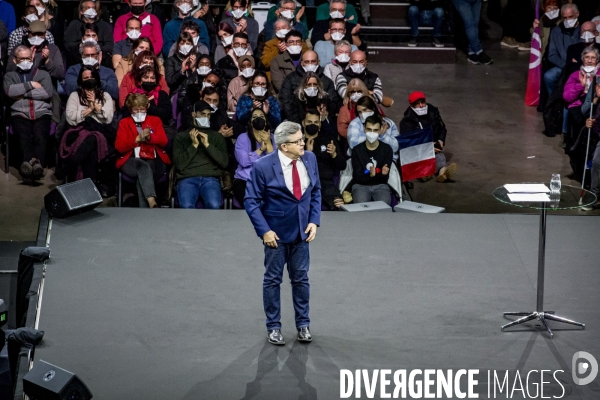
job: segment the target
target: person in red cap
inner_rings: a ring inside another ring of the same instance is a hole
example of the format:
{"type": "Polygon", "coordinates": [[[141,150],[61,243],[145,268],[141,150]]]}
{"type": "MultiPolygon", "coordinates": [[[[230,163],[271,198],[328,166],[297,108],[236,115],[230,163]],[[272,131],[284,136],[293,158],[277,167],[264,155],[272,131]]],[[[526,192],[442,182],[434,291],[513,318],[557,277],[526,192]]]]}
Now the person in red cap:
{"type": "MultiPolygon", "coordinates": [[[[447,130],[445,125],[440,115],[438,108],[426,102],[426,96],[423,92],[415,91],[410,94],[408,99],[409,105],[399,125],[400,135],[431,127],[433,131],[434,145],[436,164],[437,182],[445,182],[455,174],[457,170],[457,163],[452,163],[447,165],[446,158],[443,152],[445,146],[447,130]]],[[[422,179],[426,181],[434,177],[430,176],[422,179]]]]}

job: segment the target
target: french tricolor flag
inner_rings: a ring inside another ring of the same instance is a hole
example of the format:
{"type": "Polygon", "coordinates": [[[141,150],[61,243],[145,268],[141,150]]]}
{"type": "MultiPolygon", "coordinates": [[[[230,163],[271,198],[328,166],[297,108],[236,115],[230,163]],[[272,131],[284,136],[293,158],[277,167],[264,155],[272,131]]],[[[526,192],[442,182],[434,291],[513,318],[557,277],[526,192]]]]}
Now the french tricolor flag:
{"type": "Polygon", "coordinates": [[[433,138],[433,132],[431,126],[424,129],[405,134],[402,134],[396,137],[399,144],[399,157],[401,168],[402,182],[406,182],[415,179],[435,174],[436,165],[433,138]]]}

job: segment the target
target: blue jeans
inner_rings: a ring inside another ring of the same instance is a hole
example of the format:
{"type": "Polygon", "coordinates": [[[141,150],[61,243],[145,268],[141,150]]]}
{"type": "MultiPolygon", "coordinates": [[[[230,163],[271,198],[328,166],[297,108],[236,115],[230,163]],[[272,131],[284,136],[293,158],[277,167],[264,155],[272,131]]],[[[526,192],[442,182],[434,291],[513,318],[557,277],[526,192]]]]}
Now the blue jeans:
{"type": "Polygon", "coordinates": [[[263,284],[263,303],[266,316],[266,324],[267,330],[281,329],[280,319],[281,315],[280,306],[280,285],[282,281],[284,267],[286,263],[292,287],[293,304],[295,312],[295,321],[297,329],[310,326],[309,308],[310,287],[308,277],[309,263],[310,265],[309,244],[305,241],[299,240],[293,243],[287,243],[277,242],[278,248],[264,246],[265,258],[265,270],[263,284]]]}
{"type": "Polygon", "coordinates": [[[419,26],[433,26],[433,37],[441,37],[441,29],[444,16],[444,8],[438,7],[433,10],[426,10],[420,11],[418,6],[410,6],[408,10],[408,18],[411,28],[412,36],[416,38],[419,34],[419,26]]]}
{"type": "Polygon", "coordinates": [[[546,86],[548,93],[548,95],[551,95],[557,84],[559,79],[562,72],[562,69],[558,67],[553,67],[546,71],[546,72],[543,77],[544,83],[546,86]]]}
{"type": "Polygon", "coordinates": [[[199,197],[201,197],[207,209],[219,209],[221,204],[221,187],[219,181],[216,177],[193,177],[180,180],[177,185],[177,192],[180,208],[194,209],[199,197]]]}
{"type": "Polygon", "coordinates": [[[478,37],[480,14],[481,14],[482,0],[452,0],[455,7],[464,22],[466,34],[469,42],[468,50],[468,54],[478,54],[482,52],[482,47],[478,37]]]}

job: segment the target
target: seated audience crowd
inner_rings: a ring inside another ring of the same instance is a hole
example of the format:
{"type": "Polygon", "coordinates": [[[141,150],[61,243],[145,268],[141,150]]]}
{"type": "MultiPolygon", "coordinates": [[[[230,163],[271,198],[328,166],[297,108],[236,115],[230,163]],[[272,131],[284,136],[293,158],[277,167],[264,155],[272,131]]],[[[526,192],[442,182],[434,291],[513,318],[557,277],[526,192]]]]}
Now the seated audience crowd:
{"type": "MultiPolygon", "coordinates": [[[[346,202],[383,201],[390,205],[400,189],[387,183],[399,174],[399,135],[433,128],[437,182],[446,182],[457,170],[456,164],[447,164],[444,154],[447,131],[437,108],[427,103],[425,93],[410,93],[407,110],[398,124],[386,115],[386,110],[393,102],[377,73],[370,68],[356,9],[344,0],[331,0],[317,9],[317,21],[309,25],[304,6],[292,0],[282,0],[269,10],[264,26],[259,26],[248,0],[231,0],[224,9],[194,0],[175,0],[171,11],[159,2],[129,0],[112,16],[98,1],[82,0],[74,11],[74,19],[67,26],[55,20],[57,4],[27,0],[18,28],[14,23],[8,29],[8,55],[3,83],[12,159],[24,181],[33,182],[42,178],[50,167],[59,181],[73,181],[90,177],[104,197],[114,196],[119,183],[124,187],[120,203],[154,208],[173,203],[180,208],[223,208],[226,199],[231,199],[234,207],[242,207],[247,179],[255,161],[278,150],[272,133],[283,120],[301,124],[305,136],[296,143],[317,156],[324,209],[337,210],[346,202]],[[351,181],[340,186],[340,174],[350,173],[351,181]]],[[[574,67],[564,89],[569,117],[577,127],[592,124],[578,108],[595,101],[590,94],[599,91],[589,86],[598,64],[598,50],[585,47],[580,68],[566,58],[566,35],[578,44],[579,24],[567,28],[563,22],[549,33],[549,51],[560,54],[549,59],[555,66],[547,72],[546,80],[551,89],[560,81],[555,68],[574,67]],[[561,49],[554,43],[559,34],[561,49]]],[[[418,37],[418,25],[434,25],[433,44],[441,46],[439,39],[443,7],[433,0],[419,9],[414,3],[410,13],[413,36],[418,37]]],[[[362,21],[370,23],[367,5],[362,7],[362,21]]],[[[599,33],[589,26],[581,40],[599,33]]]]}

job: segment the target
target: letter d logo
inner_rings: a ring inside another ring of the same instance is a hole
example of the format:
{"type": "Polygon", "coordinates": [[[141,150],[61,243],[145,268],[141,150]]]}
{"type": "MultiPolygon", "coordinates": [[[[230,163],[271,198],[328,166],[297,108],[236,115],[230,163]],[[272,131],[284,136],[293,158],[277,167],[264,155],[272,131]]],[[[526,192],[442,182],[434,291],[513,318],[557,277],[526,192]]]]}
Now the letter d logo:
{"type": "Polygon", "coordinates": [[[579,351],[573,355],[572,362],[572,375],[574,383],[578,385],[586,385],[592,382],[596,377],[598,373],[598,363],[594,356],[589,353],[583,351],[579,351]],[[584,375],[589,369],[589,375],[584,378],[579,378],[578,375],[584,375]],[[580,361],[580,359],[584,359],[587,361],[580,361]]]}

